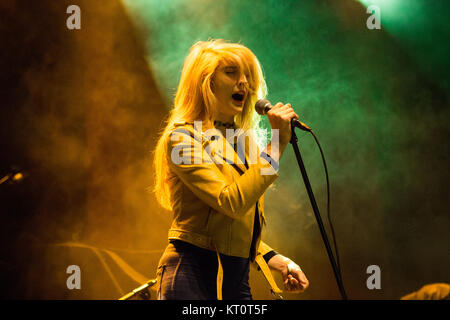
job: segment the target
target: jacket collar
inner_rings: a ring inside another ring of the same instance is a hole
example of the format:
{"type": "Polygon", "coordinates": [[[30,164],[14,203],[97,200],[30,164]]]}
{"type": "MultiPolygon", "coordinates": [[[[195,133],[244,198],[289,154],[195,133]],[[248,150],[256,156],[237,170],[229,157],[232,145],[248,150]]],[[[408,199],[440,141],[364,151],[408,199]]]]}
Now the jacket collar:
{"type": "MultiPolygon", "coordinates": [[[[210,135],[206,135],[203,129],[201,133],[202,139],[202,145],[205,146],[205,143],[209,143],[214,140],[219,143],[226,144],[222,146],[227,149],[221,148],[221,152],[219,154],[222,159],[227,163],[233,166],[241,175],[247,170],[246,163],[249,164],[247,153],[243,150],[245,158],[245,163],[244,160],[238,161],[238,154],[236,151],[235,146],[237,149],[237,143],[234,141],[229,141],[223,133],[219,129],[215,128],[213,129],[217,130],[217,135],[210,135]],[[224,154],[223,150],[227,150],[228,154],[224,154]],[[232,152],[229,150],[234,150],[232,152]]],[[[189,122],[179,122],[175,123],[175,126],[188,125],[194,127],[194,122],[189,122]]]]}

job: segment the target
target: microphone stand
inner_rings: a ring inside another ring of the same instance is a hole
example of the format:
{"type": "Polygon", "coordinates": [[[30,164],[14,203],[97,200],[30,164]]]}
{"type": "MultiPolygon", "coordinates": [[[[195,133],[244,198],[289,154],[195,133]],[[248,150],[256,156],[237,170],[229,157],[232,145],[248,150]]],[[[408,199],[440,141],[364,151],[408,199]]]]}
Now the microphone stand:
{"type": "Polygon", "coordinates": [[[297,142],[299,141],[295,133],[295,128],[298,127],[302,129],[298,123],[293,119],[291,119],[291,139],[290,143],[292,144],[301,172],[310,201],[318,224],[322,238],[324,243],[332,266],[339,290],[343,300],[347,300],[347,296],[344,289],[340,273],[334,258],[321,218],[319,210],[317,206],[311,186],[309,181],[299,149],[297,142]]]}
{"type": "Polygon", "coordinates": [[[156,279],[152,279],[147,282],[143,285],[135,289],[121,297],[117,300],[128,300],[135,296],[135,295],[139,295],[143,300],[150,300],[150,293],[148,289],[155,285],[158,281],[156,279]]]}

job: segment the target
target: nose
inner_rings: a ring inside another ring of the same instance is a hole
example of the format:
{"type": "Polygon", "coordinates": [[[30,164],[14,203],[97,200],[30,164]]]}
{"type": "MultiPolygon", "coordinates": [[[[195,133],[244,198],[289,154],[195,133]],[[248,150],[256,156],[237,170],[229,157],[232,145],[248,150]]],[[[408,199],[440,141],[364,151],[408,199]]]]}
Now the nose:
{"type": "Polygon", "coordinates": [[[240,76],[238,84],[238,86],[244,85],[245,86],[249,85],[248,84],[247,76],[246,76],[243,72],[240,76]]]}

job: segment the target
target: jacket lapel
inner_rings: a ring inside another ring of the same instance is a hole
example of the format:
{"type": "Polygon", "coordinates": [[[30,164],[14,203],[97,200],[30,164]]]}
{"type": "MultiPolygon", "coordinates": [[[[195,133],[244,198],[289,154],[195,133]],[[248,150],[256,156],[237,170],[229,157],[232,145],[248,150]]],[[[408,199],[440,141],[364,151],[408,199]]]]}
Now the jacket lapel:
{"type": "Polygon", "coordinates": [[[246,160],[239,158],[237,147],[237,143],[233,143],[233,146],[226,138],[222,136],[222,145],[223,147],[221,157],[229,164],[242,175],[247,169],[247,168],[244,162],[248,163],[248,159],[246,154],[244,150],[243,150],[239,153],[244,156],[246,160]]]}

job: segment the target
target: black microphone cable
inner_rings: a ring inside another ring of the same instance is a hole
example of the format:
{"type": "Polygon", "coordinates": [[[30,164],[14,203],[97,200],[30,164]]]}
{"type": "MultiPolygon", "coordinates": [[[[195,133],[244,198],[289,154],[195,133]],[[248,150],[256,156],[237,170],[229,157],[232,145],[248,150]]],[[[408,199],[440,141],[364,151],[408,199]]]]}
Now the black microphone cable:
{"type": "Polygon", "coordinates": [[[336,258],[337,267],[338,267],[339,276],[342,282],[342,279],[340,261],[338,249],[335,232],[334,229],[331,218],[330,201],[330,188],[329,177],[326,162],[323,151],[319,142],[316,136],[312,130],[309,131],[311,133],[318,147],[321,154],[322,160],[324,166],[326,178],[327,194],[327,216],[333,239],[334,246],[336,258]]]}

